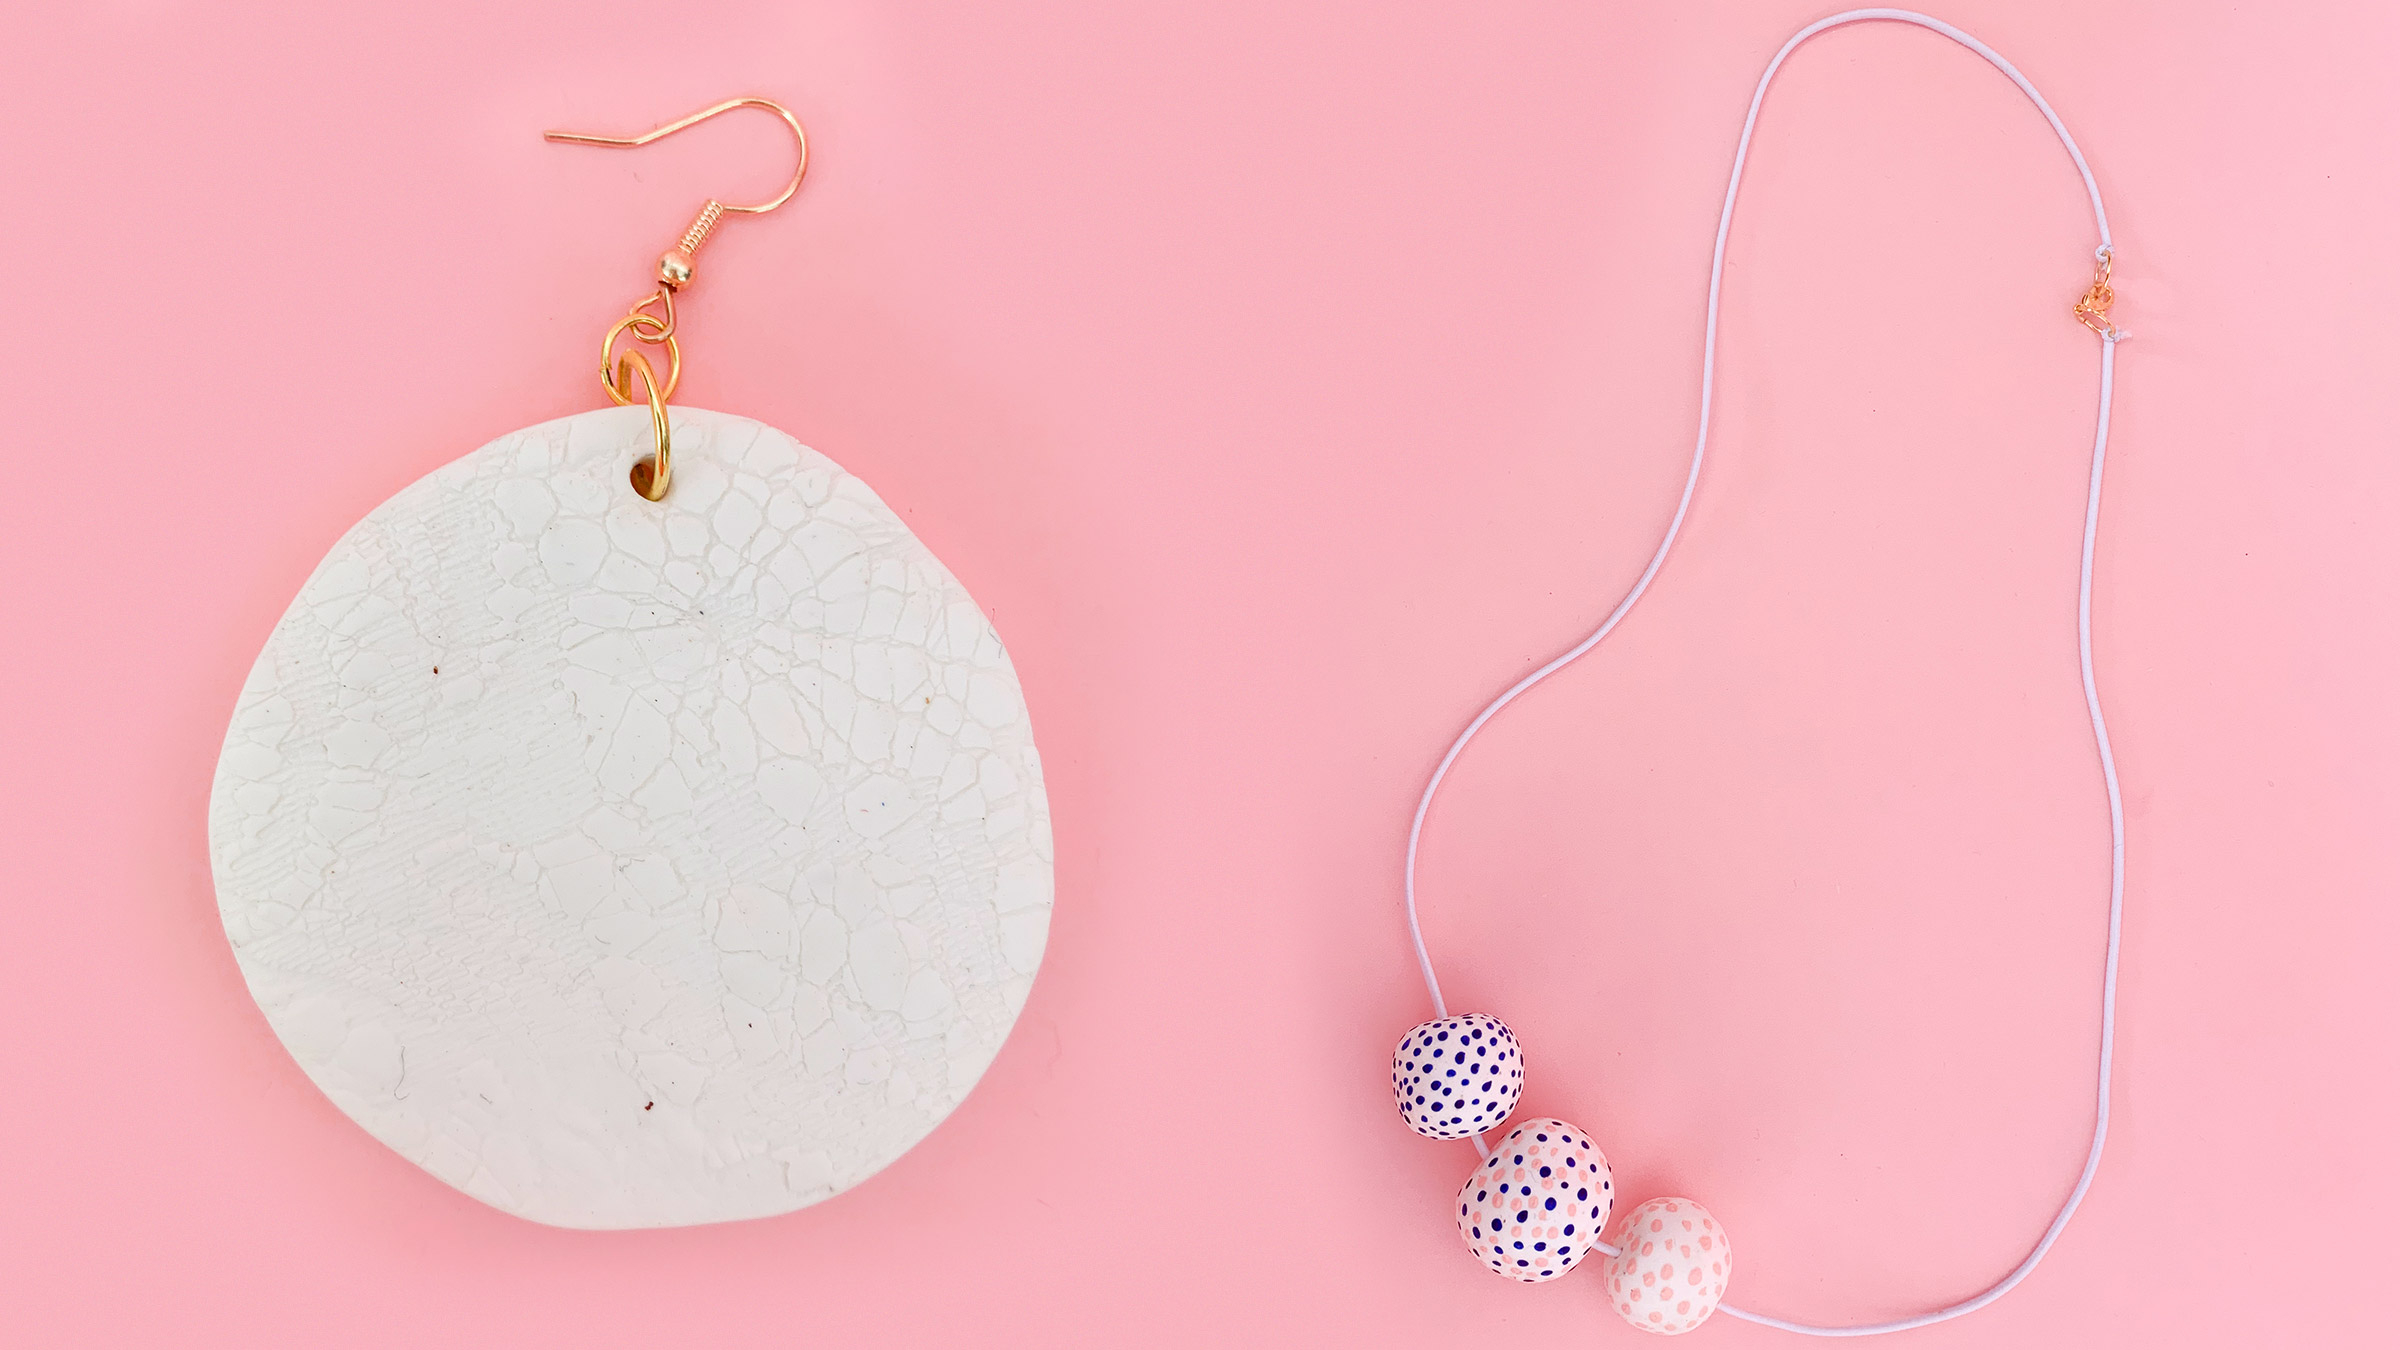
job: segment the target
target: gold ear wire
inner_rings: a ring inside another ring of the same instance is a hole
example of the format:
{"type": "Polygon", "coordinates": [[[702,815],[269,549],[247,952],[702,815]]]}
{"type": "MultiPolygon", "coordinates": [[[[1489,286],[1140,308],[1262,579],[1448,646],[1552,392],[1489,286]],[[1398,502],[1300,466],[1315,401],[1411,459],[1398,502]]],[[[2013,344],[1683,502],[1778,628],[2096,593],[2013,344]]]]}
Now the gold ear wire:
{"type": "Polygon", "coordinates": [[[696,254],[726,213],[763,214],[783,205],[797,192],[809,162],[806,132],[793,112],[765,98],[743,97],[721,102],[637,136],[623,137],[554,130],[543,133],[548,141],[625,148],[643,146],[722,114],[748,106],[776,114],[792,132],[797,146],[797,164],[783,189],[770,199],[750,205],[730,205],[711,197],[676,245],[658,260],[658,289],[635,304],[603,337],[599,376],[610,399],[618,405],[631,404],[633,376],[640,375],[651,415],[654,455],[633,465],[629,480],[642,497],[657,503],[667,494],[672,473],[671,438],[666,406],[679,381],[682,362],[676,336],[674,294],[693,279],[696,254]],[[618,352],[619,341],[628,335],[640,344],[665,347],[668,365],[663,383],[637,345],[618,352]]]}
{"type": "Polygon", "coordinates": [[[797,191],[808,167],[808,144],[804,128],[793,112],[771,100],[754,97],[729,99],[637,136],[623,137],[554,130],[543,133],[546,141],[628,148],[649,144],[722,114],[745,107],[771,112],[783,121],[795,138],[798,156],[794,171],[781,191],[766,201],[748,205],[731,205],[710,197],[676,246],[660,258],[658,280],[670,290],[679,290],[692,280],[695,255],[725,213],[762,214],[787,203],[797,191]]]}

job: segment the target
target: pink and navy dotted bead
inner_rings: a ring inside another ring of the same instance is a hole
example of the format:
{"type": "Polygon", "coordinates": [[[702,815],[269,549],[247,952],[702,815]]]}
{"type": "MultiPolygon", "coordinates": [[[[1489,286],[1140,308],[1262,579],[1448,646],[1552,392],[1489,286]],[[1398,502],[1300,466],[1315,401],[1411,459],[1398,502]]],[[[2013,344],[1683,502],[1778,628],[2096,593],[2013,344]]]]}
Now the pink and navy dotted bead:
{"type": "Polygon", "coordinates": [[[1549,1280],[1572,1268],[1597,1243],[1613,1200],[1611,1172],[1604,1154],[1578,1127],[1556,1119],[1535,1118],[1509,1132],[1468,1179],[1459,1194],[1458,1231],[1491,1270],[1529,1284],[1549,1280]]]}
{"type": "Polygon", "coordinates": [[[1394,1054],[1392,1080],[1396,1102],[1406,1123],[1417,1133],[1438,1139],[1461,1139],[1497,1128],[1513,1110],[1523,1089],[1523,1056],[1515,1036],[1501,1021],[1484,1014],[1469,1014],[1442,1018],[1419,1025],[1403,1037],[1394,1054]]]}

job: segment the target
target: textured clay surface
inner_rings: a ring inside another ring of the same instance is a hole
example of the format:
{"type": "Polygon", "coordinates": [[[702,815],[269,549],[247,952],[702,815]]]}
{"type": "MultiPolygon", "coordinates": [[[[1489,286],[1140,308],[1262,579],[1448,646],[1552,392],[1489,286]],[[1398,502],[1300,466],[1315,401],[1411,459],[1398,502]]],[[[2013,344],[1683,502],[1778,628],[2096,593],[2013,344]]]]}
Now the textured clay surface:
{"type": "Polygon", "coordinates": [[[496,1207],[549,1224],[601,1228],[690,1224],[780,1213],[826,1198],[873,1174],[926,1135],[969,1091],[1012,1027],[1044,949],[1052,890],[1047,810],[1027,712],[1001,641],[964,589],[865,485],[777,430],[724,414],[675,409],[673,491],[654,505],[630,490],[625,473],[649,439],[646,410],[587,413],[507,436],[411,485],[342,537],[275,628],[240,697],[215,780],[209,831],[221,914],[244,976],[275,1031],[319,1088],[368,1131],[439,1178],[496,1207]]]}

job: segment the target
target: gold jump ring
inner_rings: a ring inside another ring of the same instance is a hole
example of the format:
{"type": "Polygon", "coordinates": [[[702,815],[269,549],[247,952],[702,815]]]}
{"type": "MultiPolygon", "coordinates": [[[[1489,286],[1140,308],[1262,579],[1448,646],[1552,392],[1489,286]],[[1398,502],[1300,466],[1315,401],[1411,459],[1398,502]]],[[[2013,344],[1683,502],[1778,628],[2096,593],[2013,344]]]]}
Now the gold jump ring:
{"type": "MultiPolygon", "coordinates": [[[[647,395],[654,441],[654,455],[649,459],[635,462],[630,472],[630,482],[643,497],[652,502],[662,501],[668,490],[672,473],[670,436],[665,396],[647,359],[637,350],[630,350],[618,359],[614,380],[610,385],[612,396],[620,385],[629,389],[632,375],[639,373],[647,395]]],[[[619,403],[629,403],[631,399],[619,397],[619,403]]]]}
{"type": "Polygon", "coordinates": [[[655,315],[636,311],[617,321],[604,336],[600,371],[603,382],[614,404],[627,405],[633,402],[625,364],[616,354],[615,348],[620,336],[630,329],[641,340],[665,347],[669,358],[669,368],[663,389],[656,394],[660,401],[671,398],[679,383],[681,362],[678,343],[655,315]],[[645,337],[645,333],[657,335],[645,337]]]}

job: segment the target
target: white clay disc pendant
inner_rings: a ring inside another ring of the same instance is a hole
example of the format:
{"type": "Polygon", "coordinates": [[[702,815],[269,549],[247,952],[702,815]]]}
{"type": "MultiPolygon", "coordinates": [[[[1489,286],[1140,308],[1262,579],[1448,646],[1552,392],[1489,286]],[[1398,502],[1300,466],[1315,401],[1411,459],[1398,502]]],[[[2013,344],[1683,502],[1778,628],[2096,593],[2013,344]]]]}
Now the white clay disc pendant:
{"type": "Polygon", "coordinates": [[[276,627],[241,693],[213,787],[209,837],[222,916],[244,977],[276,1033],[318,1087],[371,1134],[442,1180],[506,1212],[583,1229],[683,1225],[784,1213],[837,1194],[894,1161],[954,1109],[994,1057],[1024,1002],[1045,945],[1052,892],[1051,843],[1040,769],[1019,684],[993,627],[960,584],[866,485],[777,430],[725,413],[672,409],[672,489],[652,504],[627,484],[652,435],[646,407],[586,413],[506,436],[402,490],[340,539],[276,627]]]}

